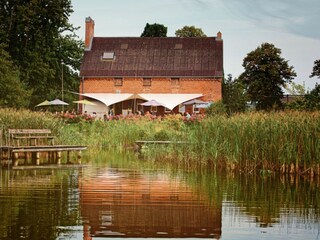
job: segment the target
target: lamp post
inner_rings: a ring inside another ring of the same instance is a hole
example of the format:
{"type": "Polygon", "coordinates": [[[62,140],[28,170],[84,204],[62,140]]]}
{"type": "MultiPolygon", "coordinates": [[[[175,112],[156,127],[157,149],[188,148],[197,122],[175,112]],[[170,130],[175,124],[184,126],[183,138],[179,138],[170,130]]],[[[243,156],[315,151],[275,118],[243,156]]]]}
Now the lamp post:
{"type": "MultiPolygon", "coordinates": [[[[62,101],[64,101],[64,91],[63,76],[63,67],[64,63],[65,62],[61,61],[61,84],[62,94],[61,92],[62,101]]],[[[62,105],[62,110],[64,113],[64,105],[62,105]]]]}

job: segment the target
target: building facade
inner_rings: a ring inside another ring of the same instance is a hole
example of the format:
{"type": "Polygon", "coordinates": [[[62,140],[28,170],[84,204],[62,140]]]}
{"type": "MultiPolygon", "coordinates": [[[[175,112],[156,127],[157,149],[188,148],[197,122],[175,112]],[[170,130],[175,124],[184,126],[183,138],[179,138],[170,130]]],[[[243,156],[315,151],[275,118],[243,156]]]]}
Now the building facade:
{"type": "Polygon", "coordinates": [[[87,111],[102,114],[113,108],[114,114],[123,114],[134,113],[139,110],[148,111],[155,110],[159,116],[169,112],[180,112],[184,102],[194,99],[200,99],[207,102],[214,102],[222,99],[223,61],[223,44],[222,35],[219,31],[216,37],[188,38],[167,37],[163,38],[123,37],[94,37],[94,21],[88,16],[86,23],[85,52],[80,72],[81,79],[79,95],[83,97],[90,99],[97,104],[93,106],[85,106],[87,111]],[[144,107],[140,104],[150,100],[156,100],[162,106],[154,107],[144,107]]]}

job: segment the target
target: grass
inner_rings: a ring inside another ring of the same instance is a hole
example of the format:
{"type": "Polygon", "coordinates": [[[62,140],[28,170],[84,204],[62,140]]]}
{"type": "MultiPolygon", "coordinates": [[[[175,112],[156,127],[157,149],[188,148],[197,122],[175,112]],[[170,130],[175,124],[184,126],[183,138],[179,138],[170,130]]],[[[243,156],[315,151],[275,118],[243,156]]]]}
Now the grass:
{"type": "Polygon", "coordinates": [[[177,166],[191,169],[220,167],[247,172],[258,170],[265,172],[272,171],[287,173],[307,173],[311,175],[320,175],[320,112],[273,112],[269,113],[255,112],[236,115],[231,117],[221,116],[216,116],[193,122],[184,122],[181,116],[173,116],[162,119],[150,120],[143,118],[129,118],[105,122],[103,121],[81,122],[74,124],[67,124],[61,119],[47,113],[32,112],[25,110],[0,109],[0,124],[4,130],[11,128],[50,128],[58,137],[57,143],[70,144],[82,144],[97,149],[107,149],[115,151],[123,151],[134,148],[136,140],[168,140],[174,142],[183,141],[187,144],[154,145],[143,147],[143,158],[159,162],[171,163],[177,166]]]}

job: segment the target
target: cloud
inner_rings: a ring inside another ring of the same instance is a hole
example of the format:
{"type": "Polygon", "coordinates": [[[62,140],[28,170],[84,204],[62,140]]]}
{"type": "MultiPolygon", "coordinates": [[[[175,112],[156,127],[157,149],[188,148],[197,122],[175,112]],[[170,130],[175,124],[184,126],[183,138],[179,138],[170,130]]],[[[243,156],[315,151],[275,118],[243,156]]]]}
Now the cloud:
{"type": "Polygon", "coordinates": [[[320,0],[271,0],[267,1],[257,0],[220,0],[227,10],[239,17],[248,19],[257,25],[263,28],[277,29],[310,38],[320,39],[320,32],[317,25],[320,21],[320,13],[319,15],[320,4],[320,0]]]}
{"type": "Polygon", "coordinates": [[[190,10],[195,9],[193,8],[206,9],[214,2],[220,1],[218,0],[178,0],[179,3],[184,7],[190,10]]]}

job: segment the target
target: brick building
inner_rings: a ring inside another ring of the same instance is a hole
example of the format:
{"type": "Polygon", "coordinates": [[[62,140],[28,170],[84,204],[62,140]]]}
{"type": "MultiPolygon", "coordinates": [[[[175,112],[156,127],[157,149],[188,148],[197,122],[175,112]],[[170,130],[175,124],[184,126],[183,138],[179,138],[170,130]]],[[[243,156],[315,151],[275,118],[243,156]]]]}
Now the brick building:
{"type": "Polygon", "coordinates": [[[102,115],[112,109],[115,114],[126,114],[140,110],[149,111],[156,111],[159,116],[167,112],[179,112],[184,102],[194,99],[199,99],[205,101],[216,101],[222,98],[221,88],[223,76],[223,41],[220,31],[216,37],[190,38],[179,38],[175,37],[157,38],[125,37],[94,37],[94,22],[89,16],[86,21],[85,52],[80,72],[81,80],[79,94],[83,97],[95,102],[95,106],[84,106],[87,111],[102,115]],[[150,100],[155,100],[164,105],[157,107],[144,107],[140,104],[150,100]]]}

